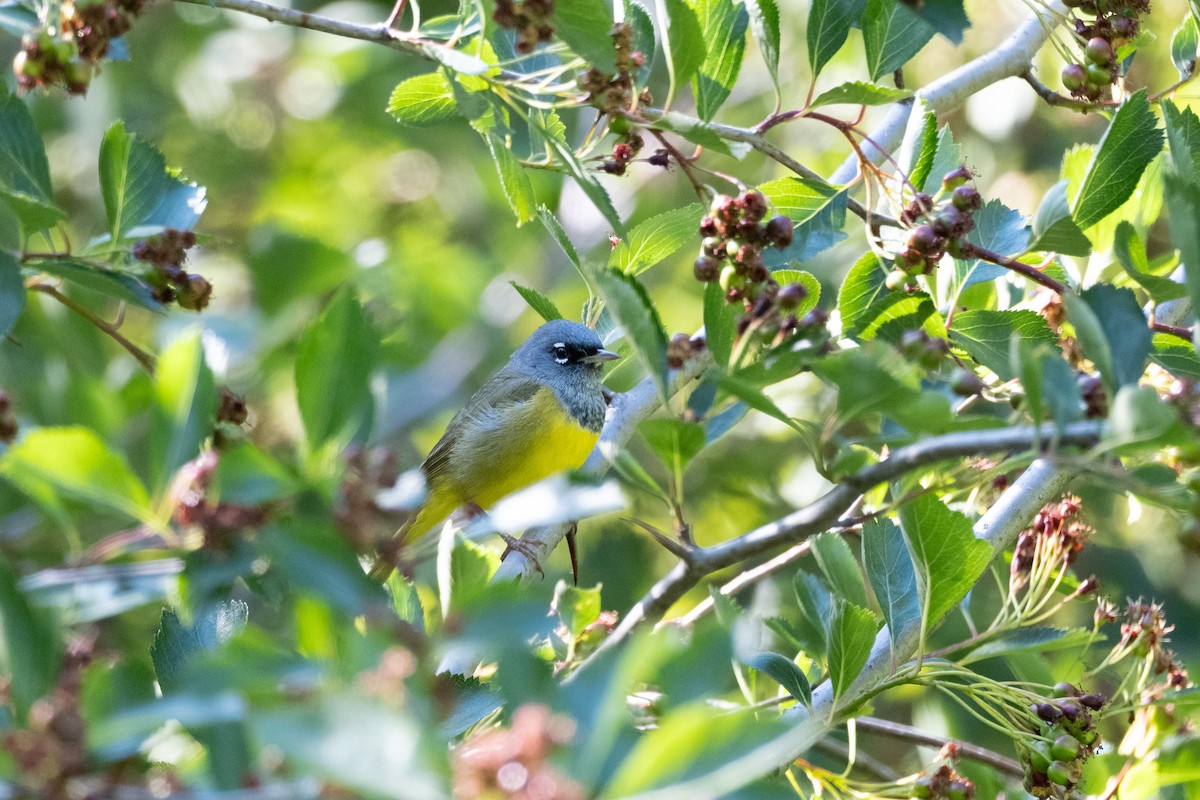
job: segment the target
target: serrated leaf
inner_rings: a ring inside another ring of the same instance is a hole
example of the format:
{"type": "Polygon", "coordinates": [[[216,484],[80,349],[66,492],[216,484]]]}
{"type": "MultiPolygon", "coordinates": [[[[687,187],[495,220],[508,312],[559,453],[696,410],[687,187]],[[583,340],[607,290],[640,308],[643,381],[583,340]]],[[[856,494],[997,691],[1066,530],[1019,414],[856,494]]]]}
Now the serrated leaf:
{"type": "Polygon", "coordinates": [[[426,127],[451,117],[456,113],[456,103],[453,91],[448,79],[440,70],[410,78],[397,85],[390,96],[386,111],[399,123],[407,127],[426,127]]]}
{"type": "Polygon", "coordinates": [[[47,428],[34,428],[8,449],[0,459],[0,475],[46,507],[58,502],[58,494],[97,507],[107,508],[139,521],[150,521],[154,519],[146,489],[122,456],[114,451],[92,430],[80,427],[47,428]]]}
{"type": "Polygon", "coordinates": [[[829,61],[845,43],[852,25],[858,21],[863,11],[865,0],[812,0],[806,27],[809,66],[815,79],[829,61]]]}
{"type": "Polygon", "coordinates": [[[960,659],[959,663],[966,665],[990,658],[1015,655],[1022,653],[1041,653],[1067,649],[1082,648],[1092,641],[1093,635],[1090,630],[1083,628],[1064,629],[1045,626],[1019,628],[1005,632],[979,646],[960,659]]]}
{"type": "Polygon", "coordinates": [[[932,628],[952,608],[961,601],[985,570],[993,555],[990,544],[975,537],[969,520],[962,514],[948,508],[933,494],[923,494],[901,506],[899,513],[900,524],[917,572],[918,594],[926,629],[932,628]]]}
{"type": "Polygon", "coordinates": [[[790,218],[795,225],[800,225],[815,216],[839,195],[841,189],[823,181],[800,177],[786,177],[762,183],[757,189],[766,197],[779,213],[790,218]]]}
{"type": "Polygon", "coordinates": [[[919,3],[903,3],[903,10],[915,15],[927,22],[938,32],[955,44],[961,43],[964,30],[971,25],[965,12],[963,0],[923,0],[919,3]]]}
{"type": "Polygon", "coordinates": [[[660,397],[665,404],[668,397],[667,374],[667,338],[656,309],[642,285],[633,277],[617,270],[605,269],[596,272],[595,278],[598,289],[612,315],[624,330],[642,366],[654,382],[660,397]]]}
{"type": "Polygon", "coordinates": [[[0,187],[0,202],[6,203],[18,220],[23,231],[28,235],[51,228],[67,217],[66,212],[51,202],[26,192],[0,187]]]}
{"type": "Polygon", "coordinates": [[[1164,100],[1161,104],[1167,137],[1171,164],[1175,174],[1183,179],[1200,184],[1200,119],[1190,107],[1178,108],[1169,100],[1164,100]]]}
{"type": "Polygon", "coordinates": [[[638,275],[672,255],[690,242],[698,240],[697,226],[703,209],[698,202],[660,214],[644,221],[631,229],[627,238],[622,240],[609,254],[608,266],[631,275],[638,275]]]}
{"type": "MultiPolygon", "coordinates": [[[[559,161],[613,228],[618,235],[625,234],[625,228],[606,190],[597,180],[596,176],[581,163],[573,149],[564,142],[551,138],[546,139],[559,161]]],[[[537,117],[531,116],[530,121],[548,138],[551,133],[537,117]]]]}
{"type": "Polygon", "coordinates": [[[155,299],[150,288],[146,283],[127,273],[106,269],[86,263],[66,260],[34,261],[28,266],[39,271],[60,278],[69,282],[123,301],[129,302],[146,309],[162,313],[165,307],[155,299]]]}
{"type": "Polygon", "coordinates": [[[510,285],[514,288],[529,305],[537,313],[546,321],[564,318],[556,306],[550,299],[535,290],[520,284],[515,281],[509,281],[510,285]]]}
{"type": "Polygon", "coordinates": [[[670,83],[666,101],[664,107],[669,107],[679,88],[687,84],[706,58],[707,48],[700,22],[694,10],[683,0],[661,0],[658,5],[659,17],[659,31],[667,57],[667,64],[670,83]]]}
{"type": "MultiPolygon", "coordinates": [[[[1184,266],[1184,277],[1193,309],[1200,309],[1200,190],[1195,183],[1167,174],[1165,198],[1168,209],[1169,229],[1172,243],[1180,252],[1180,259],[1184,266]]],[[[1193,344],[1200,344],[1194,333],[1193,344]]]]}
{"type": "Polygon", "coordinates": [[[212,434],[215,425],[218,400],[215,378],[205,359],[200,336],[197,332],[179,338],[166,349],[157,362],[153,390],[154,402],[149,440],[154,479],[153,486],[157,495],[176,472],[199,453],[201,445],[212,434]]]}
{"type": "Polygon", "coordinates": [[[862,556],[864,568],[887,625],[893,649],[899,632],[912,629],[920,621],[921,609],[918,599],[916,571],[902,533],[890,519],[875,518],[864,522],[862,537],[862,556]]]}
{"type": "Polygon", "coordinates": [[[912,96],[912,92],[908,90],[892,88],[862,81],[849,81],[820,94],[809,104],[809,108],[816,108],[828,105],[843,104],[866,106],[876,106],[895,102],[912,96]]]}
{"type": "Polygon", "coordinates": [[[733,375],[716,372],[710,372],[718,386],[724,391],[742,401],[752,408],[773,418],[789,426],[805,437],[813,434],[812,424],[805,421],[794,419],[781,410],[775,403],[757,387],[733,375]]]}
{"type": "Polygon", "coordinates": [[[707,121],[712,119],[728,97],[738,76],[744,55],[749,15],[744,5],[730,0],[693,0],[707,46],[706,57],[691,81],[699,117],[707,121]]]}
{"type": "Polygon", "coordinates": [[[656,37],[653,19],[643,4],[637,0],[622,0],[624,11],[624,21],[632,26],[632,50],[643,53],[644,61],[641,67],[634,72],[636,86],[643,87],[649,79],[655,59],[656,51],[656,37]]]}
{"type": "Polygon", "coordinates": [[[0,250],[0,340],[7,336],[12,330],[24,309],[26,300],[26,291],[19,261],[6,252],[0,250]]]}
{"type": "Polygon", "coordinates": [[[1145,90],[1140,90],[1128,98],[1117,111],[1101,140],[1088,167],[1073,207],[1073,213],[1079,227],[1086,230],[1121,206],[1133,193],[1143,172],[1162,148],[1163,135],[1150,108],[1145,90]]]}
{"type": "Polygon", "coordinates": [[[0,187],[22,193],[53,206],[53,202],[48,163],[43,142],[34,124],[28,109],[21,99],[11,94],[5,88],[0,90],[0,187]]]}
{"type": "Polygon", "coordinates": [[[598,619],[602,609],[601,602],[601,587],[583,588],[567,585],[565,581],[560,580],[555,589],[553,607],[564,627],[572,638],[578,638],[586,628],[598,619]]]}
{"type": "Polygon", "coordinates": [[[1181,79],[1191,76],[1196,69],[1197,51],[1200,44],[1200,35],[1195,18],[1190,12],[1173,34],[1170,44],[1171,60],[1178,71],[1181,79]]]}
{"type": "Polygon", "coordinates": [[[369,382],[375,363],[378,340],[352,290],[344,289],[336,294],[327,306],[302,335],[297,347],[295,376],[298,405],[310,446],[315,450],[329,441],[346,439],[370,419],[371,397],[369,382]]]}
{"type": "MultiPolygon", "coordinates": [[[[1004,254],[1020,254],[1028,249],[1029,232],[1024,215],[1003,205],[999,200],[992,199],[974,214],[975,226],[967,235],[968,241],[993,252],[1004,254]]],[[[946,296],[953,296],[965,289],[978,283],[994,280],[1008,272],[1007,268],[979,259],[964,260],[954,259],[954,272],[939,270],[939,291],[946,296]],[[952,279],[943,283],[943,277],[952,279]]]]}
{"type": "Polygon", "coordinates": [[[576,249],[558,219],[548,207],[543,205],[538,207],[538,215],[544,226],[564,254],[576,269],[582,271],[582,264],[576,249]]]}
{"type": "Polygon", "coordinates": [[[654,128],[675,132],[689,141],[710,150],[739,160],[743,158],[752,150],[752,146],[744,142],[733,142],[725,140],[708,124],[700,119],[676,112],[667,112],[653,123],[654,128]]]}
{"type": "Polygon", "coordinates": [[[1054,344],[1058,337],[1049,329],[1044,318],[1032,310],[990,310],[982,309],[960,313],[955,316],[949,334],[951,343],[964,350],[973,358],[1005,381],[1017,377],[1010,358],[1010,343],[1014,336],[1030,344],[1043,343],[1054,344]]]}
{"type": "Polygon", "coordinates": [[[725,295],[718,284],[714,282],[705,286],[704,307],[704,321],[706,342],[716,364],[723,369],[729,365],[736,333],[737,311],[732,305],[726,302],[725,295]]]}
{"type": "Polygon", "coordinates": [[[779,59],[781,50],[780,15],[776,0],[745,0],[750,19],[751,30],[767,68],[778,99],[780,90],[778,77],[779,59]]]}
{"type": "Polygon", "coordinates": [[[868,72],[871,80],[875,82],[902,67],[928,43],[936,31],[934,27],[904,7],[896,0],[868,0],[862,16],[862,26],[868,72]]]}
{"type": "Polygon", "coordinates": [[[438,547],[436,568],[439,597],[443,619],[453,612],[469,606],[485,594],[488,583],[499,564],[498,554],[462,537],[453,527],[451,523],[447,523],[442,532],[438,547]]]}
{"type": "Polygon", "coordinates": [[[877,317],[890,307],[905,299],[904,292],[893,292],[885,286],[886,272],[877,255],[872,251],[867,251],[850,269],[839,290],[838,307],[845,336],[856,338],[871,325],[877,317]]]}
{"type": "Polygon", "coordinates": [[[101,189],[108,221],[109,234],[113,242],[121,240],[132,228],[142,222],[161,201],[169,185],[165,159],[157,149],[126,131],[124,123],[116,122],[106,133],[101,144],[99,165],[101,189]]]}
{"type": "Polygon", "coordinates": [[[932,167],[938,151],[939,135],[936,116],[928,107],[924,100],[918,96],[911,113],[899,156],[901,168],[907,170],[909,182],[914,186],[925,186],[927,181],[938,177],[932,175],[932,167]]]}
{"type": "Polygon", "coordinates": [[[1092,312],[1097,328],[1093,328],[1091,324],[1076,325],[1078,336],[1084,352],[1099,368],[1106,360],[1111,371],[1106,373],[1102,368],[1102,374],[1111,396],[1120,386],[1137,383],[1144,371],[1151,344],[1152,335],[1145,316],[1132,290],[1098,283],[1085,291],[1078,298],[1072,297],[1067,304],[1068,318],[1074,324],[1080,317],[1080,304],[1085,304],[1092,312]],[[1104,346],[1095,340],[1097,330],[1104,339],[1104,346]],[[1093,352],[1101,353],[1099,361],[1093,352]]]}
{"type": "Polygon", "coordinates": [[[864,579],[858,563],[843,536],[829,532],[824,532],[810,539],[813,554],[820,568],[837,596],[859,606],[866,607],[868,604],[864,579]]]}
{"type": "Polygon", "coordinates": [[[1168,334],[1156,334],[1153,339],[1153,349],[1150,356],[1152,360],[1178,378],[1196,381],[1200,381],[1200,357],[1193,346],[1178,337],[1168,334]]]}
{"type": "Polygon", "coordinates": [[[573,51],[602,72],[612,75],[617,71],[615,49],[610,33],[613,23],[613,16],[609,6],[604,0],[557,0],[554,6],[553,19],[556,36],[569,45],[573,51]]]}
{"type": "Polygon", "coordinates": [[[1032,239],[1028,245],[1030,251],[1052,252],[1079,257],[1087,257],[1091,252],[1091,243],[1072,217],[1067,196],[1067,187],[1068,181],[1064,179],[1052,186],[1044,196],[1032,220],[1032,239]]]}
{"type": "Polygon", "coordinates": [[[1138,235],[1134,226],[1125,220],[1121,220],[1117,225],[1113,244],[1113,252],[1126,274],[1146,290],[1156,303],[1181,298],[1187,296],[1187,288],[1182,283],[1177,283],[1169,278],[1152,274],[1145,246],[1138,235]]]}
{"type": "Polygon", "coordinates": [[[834,604],[832,617],[828,620],[828,670],[835,700],[841,696],[865,666],[881,622],[867,609],[838,598],[834,604]]]}
{"type": "Polygon", "coordinates": [[[812,697],[810,684],[803,672],[795,662],[778,653],[770,652],[763,652],[745,660],[746,665],[767,675],[778,683],[795,699],[807,707],[811,707],[812,697]]]}
{"type": "Polygon", "coordinates": [[[537,202],[531,181],[524,167],[505,143],[496,134],[488,133],[486,137],[489,150],[496,165],[499,179],[506,198],[517,219],[518,227],[536,217],[537,202]]]}

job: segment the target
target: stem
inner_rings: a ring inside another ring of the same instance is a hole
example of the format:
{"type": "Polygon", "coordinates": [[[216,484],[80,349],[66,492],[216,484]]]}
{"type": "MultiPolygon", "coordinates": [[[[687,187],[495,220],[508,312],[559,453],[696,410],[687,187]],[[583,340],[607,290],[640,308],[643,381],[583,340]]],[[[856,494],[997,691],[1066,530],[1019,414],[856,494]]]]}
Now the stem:
{"type": "Polygon", "coordinates": [[[960,239],[960,245],[964,256],[978,258],[1007,268],[1061,295],[1065,294],[1068,290],[1067,286],[1045,274],[1034,267],[1007,256],[995,253],[983,247],[960,239]]]}
{"type": "Polygon", "coordinates": [[[1007,775],[1020,779],[1024,774],[1022,765],[1017,761],[985,748],[959,740],[937,736],[908,725],[868,716],[855,717],[855,723],[860,730],[920,745],[942,748],[952,744],[960,756],[986,764],[1007,775]]]}
{"type": "Polygon", "coordinates": [[[105,321],[86,308],[51,285],[39,283],[35,283],[26,288],[46,294],[86,319],[101,331],[118,343],[138,361],[148,373],[153,374],[155,369],[155,360],[153,356],[136,345],[119,332],[117,327],[105,321]]]}

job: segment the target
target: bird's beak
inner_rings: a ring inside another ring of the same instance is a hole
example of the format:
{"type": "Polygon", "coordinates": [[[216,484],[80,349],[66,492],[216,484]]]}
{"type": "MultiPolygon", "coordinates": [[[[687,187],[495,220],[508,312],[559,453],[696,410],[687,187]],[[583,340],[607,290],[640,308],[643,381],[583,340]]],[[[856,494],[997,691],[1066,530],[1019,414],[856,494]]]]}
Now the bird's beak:
{"type": "Polygon", "coordinates": [[[597,365],[602,363],[620,358],[619,354],[608,350],[600,349],[595,353],[584,357],[580,359],[583,363],[591,365],[597,365]]]}

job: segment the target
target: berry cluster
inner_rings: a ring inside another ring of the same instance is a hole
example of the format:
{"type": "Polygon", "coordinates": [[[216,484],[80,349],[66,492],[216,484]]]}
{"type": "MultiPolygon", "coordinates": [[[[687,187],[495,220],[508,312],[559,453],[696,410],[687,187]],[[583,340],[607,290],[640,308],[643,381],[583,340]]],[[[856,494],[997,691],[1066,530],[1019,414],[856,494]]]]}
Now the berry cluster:
{"type": "Polygon", "coordinates": [[[551,18],[555,8],[554,0],[496,0],[493,19],[500,27],[517,31],[516,50],[521,53],[531,53],[538,43],[549,41],[553,38],[554,28],[551,18]]]}
{"type": "Polygon", "coordinates": [[[638,154],[644,146],[644,141],[641,135],[635,132],[629,132],[622,140],[614,144],[611,159],[605,160],[602,166],[603,171],[609,174],[620,176],[625,174],[628,165],[638,154]]]}
{"type": "Polygon", "coordinates": [[[959,257],[965,256],[964,248],[967,244],[965,236],[976,226],[972,214],[982,206],[982,199],[978,191],[967,183],[972,177],[969,170],[963,165],[945,174],[938,199],[919,191],[901,213],[900,222],[910,230],[903,250],[896,256],[893,270],[887,275],[886,284],[891,291],[915,290],[915,278],[919,275],[931,273],[946,253],[959,257]]]}
{"type": "Polygon", "coordinates": [[[495,728],[471,737],[452,753],[453,781],[453,796],[467,800],[503,797],[512,800],[583,800],[586,796],[582,787],[557,771],[548,761],[553,750],[567,743],[574,737],[576,723],[568,717],[552,714],[547,707],[537,704],[524,704],[513,711],[511,728],[495,728]]]}
{"type": "Polygon", "coordinates": [[[701,336],[693,337],[681,332],[673,335],[668,344],[667,357],[668,366],[673,369],[677,369],[681,367],[695,355],[704,351],[706,347],[706,340],[701,336]]]}
{"type": "Polygon", "coordinates": [[[1026,582],[1037,561],[1070,565],[1095,531],[1079,518],[1082,504],[1078,497],[1068,496],[1054,503],[1047,504],[1037,512],[1031,525],[1019,534],[1010,567],[1011,580],[1014,586],[1021,586],[1026,582]]]}
{"type": "Polygon", "coordinates": [[[699,232],[702,237],[701,253],[694,263],[694,274],[697,280],[707,283],[718,282],[729,304],[741,303],[746,313],[738,322],[738,333],[743,335],[753,324],[765,340],[790,335],[796,331],[800,323],[792,313],[807,297],[807,290],[799,284],[778,285],[761,257],[763,249],[771,247],[783,250],[793,242],[793,222],[786,216],[776,215],[764,221],[769,207],[765,198],[759,191],[749,190],[736,197],[718,195],[712,202],[709,214],[700,221],[699,232]]]}
{"type": "Polygon", "coordinates": [[[70,94],[86,94],[99,61],[107,54],[110,41],[127,33],[132,25],[132,18],[141,12],[145,0],[68,0],[61,5],[59,24],[47,24],[23,37],[21,49],[14,59],[13,68],[21,89],[28,90],[41,86],[63,85],[70,94]]]}
{"type": "Polygon", "coordinates": [[[1072,684],[1060,681],[1053,689],[1054,699],[1031,705],[1030,709],[1038,718],[1037,737],[1022,749],[1022,760],[1025,771],[1025,790],[1039,798],[1061,796],[1073,789],[1081,778],[1083,763],[1094,754],[1100,738],[1091,712],[1101,710],[1107,699],[1100,694],[1083,694],[1072,684]]]}
{"type": "MultiPolygon", "coordinates": [[[[633,95],[635,86],[634,73],[645,64],[645,54],[632,48],[632,26],[627,23],[616,23],[609,33],[614,43],[617,75],[610,75],[592,66],[579,79],[579,86],[588,93],[587,102],[616,118],[620,118],[622,112],[632,107],[633,95]]],[[[647,89],[643,89],[638,98],[641,103],[648,103],[652,100],[647,89]]]]}
{"type": "Polygon", "coordinates": [[[64,798],[73,796],[68,787],[74,778],[88,772],[88,758],[85,740],[85,723],[79,709],[84,667],[93,661],[96,638],[94,634],[73,639],[63,656],[57,683],[48,694],[31,705],[26,728],[9,728],[0,736],[5,750],[18,768],[17,796],[64,798]]]}
{"type": "Polygon", "coordinates": [[[911,788],[909,796],[913,798],[919,798],[931,800],[970,800],[974,797],[975,789],[973,782],[958,774],[948,764],[944,764],[930,775],[924,775],[915,781],[911,788]]]}
{"type": "Polygon", "coordinates": [[[179,470],[169,492],[173,499],[172,518],[178,525],[199,528],[203,535],[203,547],[207,550],[226,552],[231,548],[240,531],[261,526],[267,518],[266,508],[259,506],[249,506],[214,501],[210,494],[220,456],[216,450],[206,450],[179,470]]]}
{"type": "Polygon", "coordinates": [[[197,244],[194,232],[169,228],[159,234],[139,241],[131,251],[134,258],[150,265],[144,277],[153,290],[155,299],[164,304],[176,301],[185,309],[198,311],[204,309],[211,299],[212,285],[201,275],[187,272],[182,268],[187,259],[186,251],[197,244]]]}
{"type": "Polygon", "coordinates": [[[1119,75],[1117,49],[1138,35],[1140,28],[1139,16],[1149,11],[1150,0],[1066,0],[1066,6],[1095,17],[1089,22],[1077,17],[1074,22],[1075,32],[1079,41],[1084,43],[1081,61],[1067,64],[1062,70],[1061,79],[1064,87],[1075,98],[1092,102],[1100,100],[1116,80],[1119,75]]]}
{"type": "Polygon", "coordinates": [[[6,392],[0,389],[0,442],[9,443],[15,438],[19,430],[17,421],[11,407],[11,402],[9,397],[6,392]]]}

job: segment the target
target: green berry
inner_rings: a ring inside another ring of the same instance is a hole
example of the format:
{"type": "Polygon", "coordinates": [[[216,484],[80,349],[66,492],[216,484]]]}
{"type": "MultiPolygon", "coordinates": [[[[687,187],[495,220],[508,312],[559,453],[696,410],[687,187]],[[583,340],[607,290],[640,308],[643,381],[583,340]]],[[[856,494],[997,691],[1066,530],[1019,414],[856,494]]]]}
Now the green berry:
{"type": "Polygon", "coordinates": [[[948,382],[950,389],[956,394],[966,397],[980,394],[984,388],[984,384],[973,371],[959,366],[952,373],[948,382]]]}
{"type": "Polygon", "coordinates": [[[1080,748],[1080,742],[1069,734],[1064,734],[1056,738],[1050,749],[1051,754],[1054,759],[1062,761],[1071,761],[1078,757],[1080,748]]]}
{"type": "Polygon", "coordinates": [[[724,242],[720,237],[714,236],[708,236],[703,239],[702,244],[703,254],[719,258],[724,256],[724,242]]]}
{"type": "Polygon", "coordinates": [[[1088,86],[1097,87],[1097,88],[1107,86],[1112,83],[1112,74],[1109,67],[1100,65],[1093,63],[1089,63],[1086,68],[1088,86]]]}
{"type": "Polygon", "coordinates": [[[1070,773],[1068,765],[1060,761],[1056,761],[1051,763],[1050,767],[1046,771],[1046,775],[1052,783],[1065,787],[1071,783],[1070,778],[1070,773]]]}
{"type": "Polygon", "coordinates": [[[953,206],[961,211],[972,211],[978,209],[982,204],[982,199],[978,190],[970,186],[961,186],[954,190],[951,200],[953,206]]]}
{"type": "Polygon", "coordinates": [[[721,271],[719,277],[719,284],[724,292],[728,292],[736,288],[741,288],[742,282],[735,267],[731,265],[727,265],[721,271]]]}
{"type": "Polygon", "coordinates": [[[909,280],[909,275],[904,271],[900,269],[895,269],[887,274],[885,281],[885,286],[891,291],[900,291],[905,288],[909,280]]]}
{"type": "Polygon", "coordinates": [[[933,797],[932,780],[928,777],[922,777],[914,783],[910,791],[910,798],[919,798],[923,800],[933,797]]]}
{"type": "Polygon", "coordinates": [[[1085,58],[1093,64],[1104,66],[1110,65],[1114,60],[1115,54],[1111,44],[1107,39],[1097,36],[1089,40],[1086,45],[1084,51],[1085,58]]]}
{"type": "Polygon", "coordinates": [[[972,176],[970,171],[965,166],[961,166],[943,175],[942,186],[944,190],[951,191],[960,186],[964,185],[972,176]]]}
{"type": "Polygon", "coordinates": [[[1074,697],[1078,695],[1078,690],[1073,684],[1063,681],[1055,684],[1052,690],[1052,696],[1057,698],[1074,697]]]}
{"type": "Polygon", "coordinates": [[[1065,65],[1060,75],[1063,87],[1072,92],[1082,90],[1086,83],[1088,75],[1083,65],[1075,63],[1065,65]]]}

